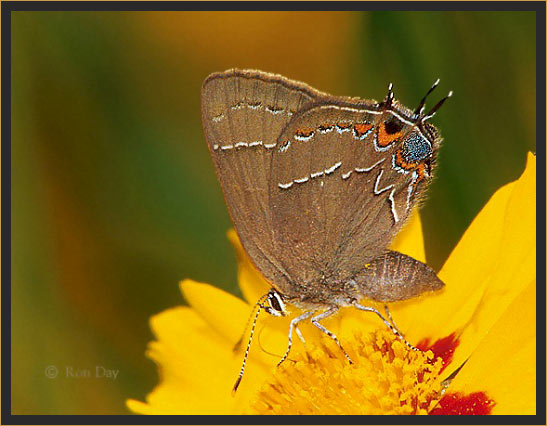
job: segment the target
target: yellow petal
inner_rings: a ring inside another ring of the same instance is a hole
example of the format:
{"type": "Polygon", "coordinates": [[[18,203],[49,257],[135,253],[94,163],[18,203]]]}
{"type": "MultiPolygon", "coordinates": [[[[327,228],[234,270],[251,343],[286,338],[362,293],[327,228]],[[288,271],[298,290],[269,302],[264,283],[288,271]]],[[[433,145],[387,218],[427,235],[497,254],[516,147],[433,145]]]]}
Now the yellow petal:
{"type": "Polygon", "coordinates": [[[188,302],[205,321],[221,336],[233,345],[240,337],[250,313],[250,307],[244,302],[231,294],[205,283],[201,283],[188,279],[180,282],[180,288],[185,298],[188,302]]]}
{"type": "MultiPolygon", "coordinates": [[[[146,403],[133,400],[127,402],[128,407],[133,411],[144,414],[231,414],[240,407],[246,406],[251,386],[245,387],[232,398],[231,390],[239,369],[239,357],[233,355],[229,346],[202,318],[189,308],[178,307],[163,312],[151,318],[151,327],[158,340],[149,345],[147,355],[157,363],[160,374],[160,383],[146,398],[146,403]]],[[[262,382],[264,373],[261,367],[255,367],[245,379],[254,386],[258,386],[262,382]]]]}
{"type": "Polygon", "coordinates": [[[190,308],[180,307],[167,310],[151,318],[151,327],[157,339],[149,345],[147,355],[157,363],[160,374],[160,383],[146,398],[146,403],[133,400],[127,402],[128,407],[133,411],[144,414],[232,414],[245,408],[254,390],[265,379],[265,371],[257,364],[245,376],[246,386],[240,388],[234,398],[230,393],[239,369],[240,357],[232,353],[231,346],[226,343],[225,339],[212,329],[206,321],[190,308]]]}
{"type": "Polygon", "coordinates": [[[483,392],[496,403],[491,414],[506,414],[513,415],[536,414],[536,288],[534,280],[511,304],[477,348],[449,386],[448,393],[460,392],[466,394],[477,392],[483,392]]]}
{"type": "Polygon", "coordinates": [[[484,291],[477,307],[470,318],[455,318],[446,322],[446,330],[458,333],[461,329],[460,343],[454,355],[454,366],[461,364],[488,333],[490,329],[505,311],[512,302],[536,276],[536,200],[535,157],[530,155],[526,170],[516,182],[503,215],[504,219],[499,249],[495,255],[496,261],[488,276],[483,279],[484,291]]]}
{"type": "MultiPolygon", "coordinates": [[[[529,156],[526,170],[518,180],[503,187],[494,194],[469,227],[443,267],[439,275],[446,285],[445,289],[437,294],[393,305],[394,317],[411,342],[417,342],[424,338],[437,339],[455,333],[457,337],[466,329],[454,356],[453,369],[464,361],[511,302],[535,275],[535,156],[529,156]]],[[[454,370],[447,369],[445,375],[454,370]]]]}
{"type": "MultiPolygon", "coordinates": [[[[254,307],[249,305],[232,295],[208,284],[196,282],[191,280],[184,280],[179,284],[186,299],[191,306],[202,318],[220,337],[226,341],[238,363],[242,361],[244,352],[249,336],[249,320],[252,321],[251,315],[254,307]],[[233,350],[238,340],[240,344],[237,350],[233,350]]],[[[255,363],[265,368],[274,368],[283,355],[287,347],[287,339],[290,319],[299,313],[295,309],[294,316],[281,318],[273,317],[263,311],[258,319],[252,348],[249,355],[248,370],[254,368],[250,365],[255,363]]]]}
{"type": "Polygon", "coordinates": [[[395,238],[392,243],[390,248],[410,256],[420,261],[425,263],[425,252],[423,234],[421,219],[419,213],[416,209],[411,215],[407,223],[395,238]]]}
{"type": "Polygon", "coordinates": [[[390,305],[395,319],[401,329],[412,342],[416,343],[421,340],[433,336],[441,338],[446,336],[445,324],[458,313],[458,318],[469,319],[476,307],[484,290],[484,278],[489,270],[501,236],[502,216],[499,212],[504,210],[514,185],[513,182],[497,191],[473,221],[449,257],[439,275],[445,284],[445,288],[441,291],[403,302],[390,305]],[[490,226],[498,231],[499,235],[486,229],[490,226]]]}
{"type": "Polygon", "coordinates": [[[238,261],[238,281],[244,297],[249,304],[254,304],[264,295],[268,292],[271,286],[263,277],[261,273],[255,268],[242,246],[235,230],[231,229],[226,233],[235,250],[238,261]]]}

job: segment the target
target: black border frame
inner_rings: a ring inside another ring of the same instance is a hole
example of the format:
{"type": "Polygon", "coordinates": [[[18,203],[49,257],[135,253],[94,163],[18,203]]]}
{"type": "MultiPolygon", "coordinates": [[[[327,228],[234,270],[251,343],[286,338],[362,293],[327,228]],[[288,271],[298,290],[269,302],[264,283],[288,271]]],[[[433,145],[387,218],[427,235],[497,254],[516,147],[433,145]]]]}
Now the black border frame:
{"type": "Polygon", "coordinates": [[[499,424],[545,424],[545,365],[540,361],[546,359],[545,342],[545,324],[546,274],[544,260],[546,256],[546,184],[545,180],[546,162],[546,83],[543,78],[546,74],[546,3],[542,1],[450,1],[443,2],[417,1],[370,1],[362,2],[342,1],[310,2],[298,1],[294,2],[274,1],[255,2],[143,1],[4,1],[1,5],[1,62],[2,66],[1,83],[1,180],[2,184],[1,247],[3,255],[1,259],[1,346],[2,350],[1,365],[1,424],[8,424],[223,424],[310,424],[317,423],[358,424],[363,423],[394,424],[499,424]],[[536,152],[538,161],[537,176],[536,235],[540,236],[537,246],[537,257],[539,261],[536,306],[541,321],[537,321],[537,335],[544,338],[536,348],[537,371],[537,385],[536,404],[538,412],[535,416],[421,416],[335,416],[288,416],[281,418],[276,416],[172,415],[167,416],[109,415],[11,415],[11,13],[15,11],[191,11],[195,10],[240,11],[351,11],[372,10],[421,11],[536,11],[536,141],[536,152]]]}

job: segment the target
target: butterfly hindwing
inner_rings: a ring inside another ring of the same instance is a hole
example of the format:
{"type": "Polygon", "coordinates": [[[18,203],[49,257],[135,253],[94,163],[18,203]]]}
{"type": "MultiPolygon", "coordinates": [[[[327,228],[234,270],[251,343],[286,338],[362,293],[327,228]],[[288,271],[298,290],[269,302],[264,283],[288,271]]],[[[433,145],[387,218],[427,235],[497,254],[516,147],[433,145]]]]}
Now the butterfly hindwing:
{"type": "Polygon", "coordinates": [[[279,138],[277,151],[274,155],[271,188],[272,195],[271,204],[278,258],[293,277],[302,282],[324,281],[349,278],[375,257],[385,252],[393,237],[403,225],[413,206],[408,196],[408,189],[412,182],[412,173],[400,173],[393,166],[393,157],[403,144],[402,139],[407,127],[403,122],[399,129],[401,137],[388,141],[382,131],[383,122],[390,118],[389,113],[379,111],[375,103],[355,102],[351,104],[332,101],[330,103],[314,105],[291,120],[279,138]],[[385,146],[380,145],[383,137],[385,146]]]}

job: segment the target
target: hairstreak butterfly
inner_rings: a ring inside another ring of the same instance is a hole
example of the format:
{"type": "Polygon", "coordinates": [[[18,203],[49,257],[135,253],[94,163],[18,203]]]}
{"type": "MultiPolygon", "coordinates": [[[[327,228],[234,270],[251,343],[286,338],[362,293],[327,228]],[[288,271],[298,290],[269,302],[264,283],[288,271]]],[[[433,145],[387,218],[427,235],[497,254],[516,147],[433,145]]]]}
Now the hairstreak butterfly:
{"type": "Polygon", "coordinates": [[[305,84],[276,75],[259,71],[236,69],[210,75],[204,82],[202,90],[202,117],[205,135],[230,214],[244,249],[255,266],[272,285],[272,289],[257,302],[250,335],[239,376],[234,387],[234,392],[241,381],[257,319],[262,309],[275,316],[287,316],[286,302],[299,307],[304,312],[290,322],[287,351],[279,363],[286,359],[291,348],[293,331],[303,340],[298,322],[308,320],[335,341],[351,362],[336,336],[319,322],[346,306],[375,313],[400,338],[413,349],[394,325],[386,305],[387,320],[377,309],[359,303],[365,298],[384,303],[404,300],[442,288],[444,284],[428,266],[406,255],[388,250],[389,244],[405,222],[414,206],[422,199],[433,174],[436,155],[441,143],[440,133],[428,121],[452,93],[439,101],[429,112],[425,113],[425,100],[438,84],[437,79],[413,112],[394,99],[391,83],[383,102],[335,96],[320,92],[305,84]]]}

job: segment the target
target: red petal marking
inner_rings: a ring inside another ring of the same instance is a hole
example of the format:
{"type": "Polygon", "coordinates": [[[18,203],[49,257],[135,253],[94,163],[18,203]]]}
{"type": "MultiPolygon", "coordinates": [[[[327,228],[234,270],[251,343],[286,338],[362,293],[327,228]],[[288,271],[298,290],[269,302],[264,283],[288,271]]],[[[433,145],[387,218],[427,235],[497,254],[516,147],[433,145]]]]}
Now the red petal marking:
{"type": "Polygon", "coordinates": [[[428,414],[433,415],[487,415],[491,414],[492,408],[496,405],[495,401],[490,399],[484,392],[477,392],[466,395],[458,392],[456,393],[450,393],[443,396],[436,408],[435,408],[428,414]]]}
{"type": "MultiPolygon", "coordinates": [[[[491,414],[492,409],[495,405],[495,401],[489,398],[485,392],[476,392],[469,394],[457,393],[448,393],[443,396],[436,407],[428,414],[433,415],[486,415],[491,414]]],[[[441,372],[449,365],[453,358],[455,350],[459,344],[459,340],[454,333],[437,340],[430,346],[429,339],[425,339],[419,342],[416,347],[423,351],[431,350],[436,357],[440,357],[444,363],[441,372]]]]}
{"type": "Polygon", "coordinates": [[[429,339],[424,339],[416,345],[417,348],[423,351],[431,350],[436,357],[440,357],[443,361],[443,366],[441,372],[449,365],[453,358],[454,352],[459,344],[459,339],[456,338],[455,333],[449,335],[436,341],[431,345],[429,345],[429,339]]]}

